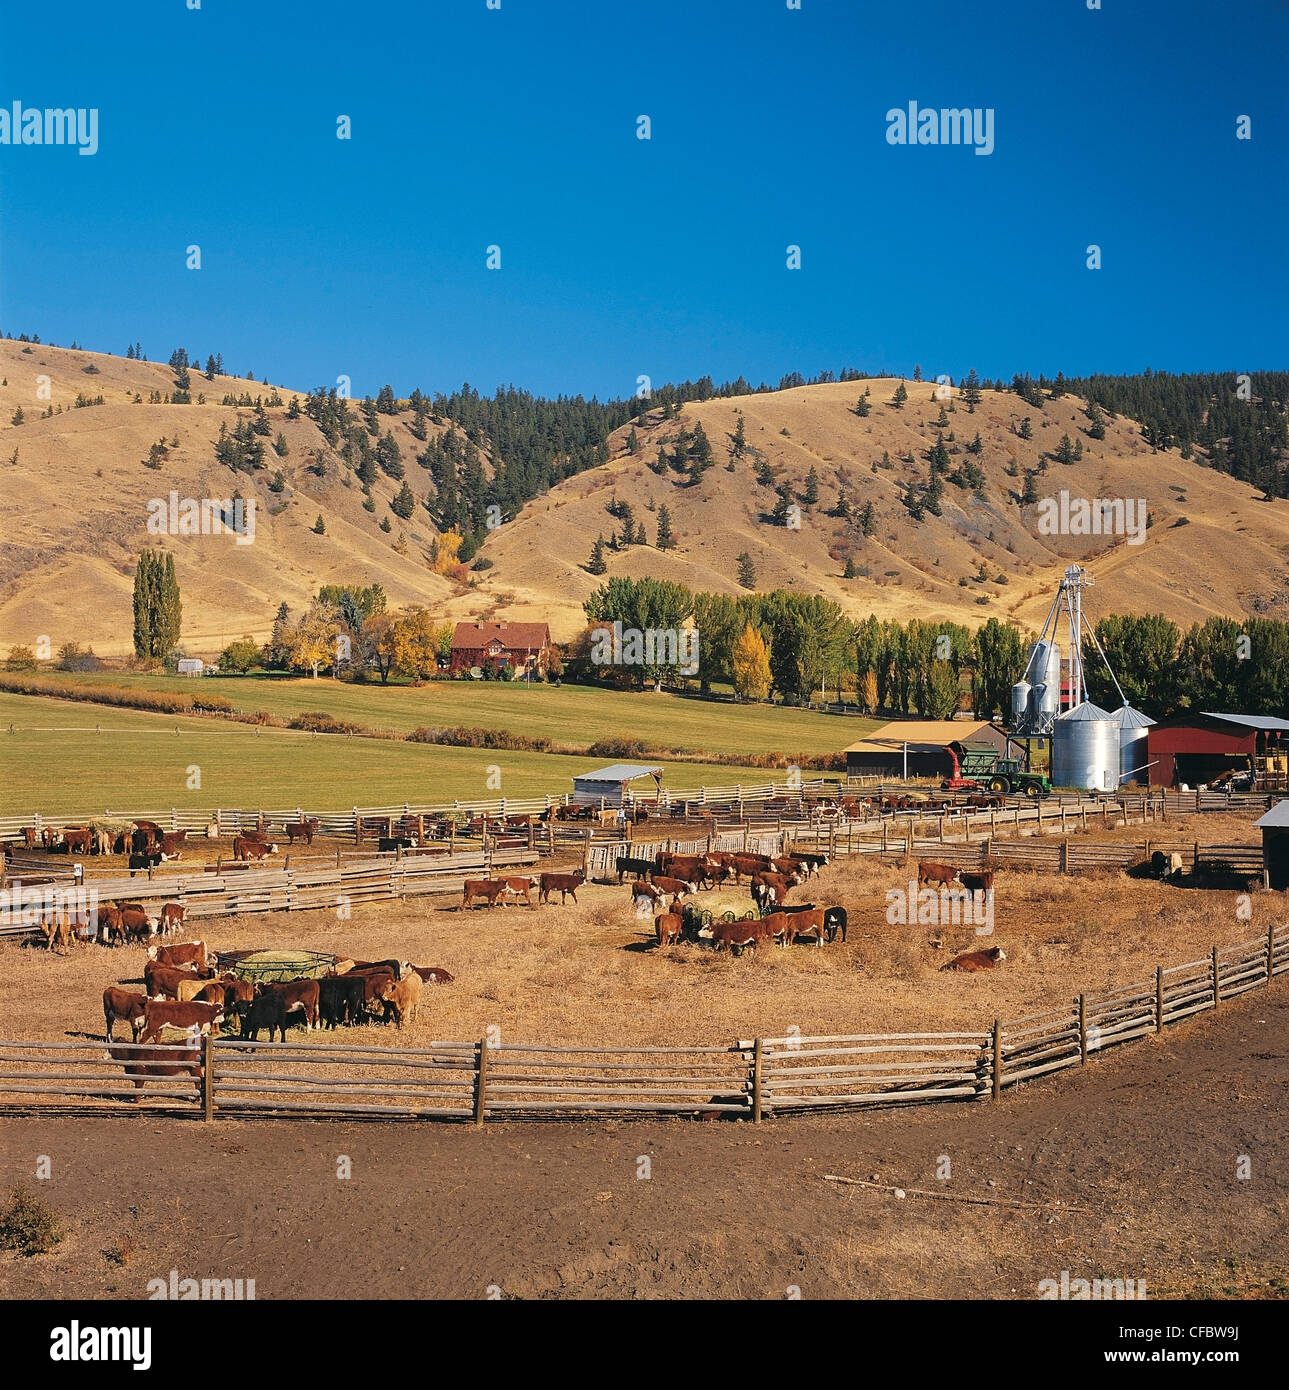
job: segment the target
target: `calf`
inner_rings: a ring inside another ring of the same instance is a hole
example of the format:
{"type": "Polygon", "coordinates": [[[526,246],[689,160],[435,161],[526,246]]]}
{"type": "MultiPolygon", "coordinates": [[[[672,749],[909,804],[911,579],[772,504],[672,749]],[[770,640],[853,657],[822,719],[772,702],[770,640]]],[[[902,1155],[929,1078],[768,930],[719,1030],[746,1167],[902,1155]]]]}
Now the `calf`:
{"type": "Polygon", "coordinates": [[[411,971],[402,979],[387,988],[381,996],[386,1023],[392,1016],[398,1028],[402,1029],[404,1022],[415,1026],[423,986],[421,978],[415,971],[411,971]]]}
{"type": "Polygon", "coordinates": [[[1004,951],[1000,947],[963,953],[939,968],[943,971],[948,970],[971,972],[990,970],[1006,959],[1004,951]]]}
{"type": "Polygon", "coordinates": [[[550,894],[554,891],[561,891],[561,904],[565,903],[567,895],[571,895],[576,904],[576,891],[585,881],[585,870],[580,870],[573,873],[551,873],[543,872],[540,876],[539,903],[548,902],[550,894]]]}
{"type": "Polygon", "coordinates": [[[299,822],[287,823],[285,827],[289,844],[293,844],[296,838],[302,838],[307,845],[311,845],[314,832],[319,828],[319,820],[315,817],[310,817],[299,822]]]}
{"type": "MultiPolygon", "coordinates": [[[[194,965],[201,970],[208,965],[206,949],[204,941],[198,940],[169,945],[153,946],[148,948],[148,958],[155,961],[160,965],[175,967],[194,965]]],[[[162,911],[162,921],[169,908],[179,906],[175,904],[166,904],[162,911]]]]}
{"type": "Polygon", "coordinates": [[[657,944],[660,948],[680,942],[683,932],[683,919],[681,915],[674,913],[663,913],[655,916],[655,928],[657,944]]]}
{"type": "Polygon", "coordinates": [[[454,977],[446,969],[434,967],[420,967],[412,966],[413,971],[428,985],[436,985],[453,983],[454,977]]]}
{"type": "Polygon", "coordinates": [[[994,871],[990,871],[979,873],[963,872],[959,875],[963,886],[973,898],[977,892],[987,893],[993,889],[994,877],[994,871]]]}
{"type": "Polygon", "coordinates": [[[643,913],[659,906],[663,903],[665,895],[662,889],[644,880],[638,880],[632,886],[632,899],[637,911],[643,913]],[[648,910],[642,905],[648,903],[648,910]]]}
{"type": "Polygon", "coordinates": [[[404,836],[378,837],[378,852],[387,853],[419,847],[420,841],[414,836],[409,837],[404,836]]]}
{"type": "Polygon", "coordinates": [[[489,909],[495,906],[507,890],[506,880],[465,880],[461,908],[468,909],[477,901],[484,901],[489,909]]]}
{"type": "Polygon", "coordinates": [[[216,1033],[225,1015],[222,1004],[193,1001],[181,1002],[149,998],[145,1005],[145,1020],[140,1042],[154,1041],[163,1025],[184,1029],[197,1028],[202,1035],[214,1029],[216,1033]]]}
{"type": "Polygon", "coordinates": [[[137,1041],[144,1025],[147,999],[145,995],[110,986],[103,991],[103,1006],[106,1028],[106,1040],[110,1042],[114,1036],[114,1024],[117,1019],[125,1019],[131,1027],[133,1040],[137,1041]]]}
{"type": "Polygon", "coordinates": [[[768,904],[782,905],[789,890],[801,881],[797,874],[786,876],[770,873],[760,873],[753,876],[751,884],[751,894],[755,902],[763,908],[768,904]]]}
{"type": "Polygon", "coordinates": [[[640,879],[650,875],[658,868],[658,864],[651,859],[623,856],[616,859],[617,881],[619,885],[623,882],[624,873],[630,872],[635,874],[636,878],[640,879]]]}
{"type": "Polygon", "coordinates": [[[235,860],[246,861],[263,859],[267,855],[277,853],[278,846],[274,843],[268,843],[245,836],[236,836],[233,841],[233,852],[235,860]]]}
{"type": "Polygon", "coordinates": [[[210,980],[215,973],[208,967],[199,969],[195,967],[173,967],[161,965],[154,961],[147,961],[144,968],[144,978],[146,991],[150,998],[177,998],[178,985],[183,982],[197,979],[210,980]]]}
{"type": "Polygon", "coordinates": [[[711,927],[702,929],[704,933],[709,933],[715,950],[719,951],[729,948],[736,957],[745,949],[754,949],[758,943],[773,939],[773,927],[767,924],[769,919],[763,920],[749,918],[730,923],[724,922],[713,923],[711,927]]]}
{"type": "Polygon", "coordinates": [[[268,991],[256,995],[242,1015],[240,1035],[242,1040],[258,1041],[259,1032],[264,1028],[268,1029],[270,1043],[272,1043],[274,1030],[278,1031],[280,1041],[285,1042],[286,1002],[282,995],[268,991]]]}
{"type": "Polygon", "coordinates": [[[317,1027],[320,989],[318,980],[310,978],[262,985],[257,995],[273,993],[283,998],[285,1014],[302,1013],[307,1031],[317,1027]]]}
{"type": "Polygon", "coordinates": [[[958,875],[958,870],[956,866],[939,863],[932,861],[918,861],[918,883],[929,882],[941,883],[945,885],[951,884],[958,875]]]}
{"type": "Polygon", "coordinates": [[[505,897],[522,897],[531,909],[534,905],[530,894],[532,889],[539,887],[539,880],[535,877],[509,877],[501,880],[505,887],[505,897]]]}
{"type": "Polygon", "coordinates": [[[822,947],[826,937],[826,925],[824,909],[813,907],[802,913],[785,913],[785,945],[793,945],[797,939],[812,938],[817,946],[822,947]]]}

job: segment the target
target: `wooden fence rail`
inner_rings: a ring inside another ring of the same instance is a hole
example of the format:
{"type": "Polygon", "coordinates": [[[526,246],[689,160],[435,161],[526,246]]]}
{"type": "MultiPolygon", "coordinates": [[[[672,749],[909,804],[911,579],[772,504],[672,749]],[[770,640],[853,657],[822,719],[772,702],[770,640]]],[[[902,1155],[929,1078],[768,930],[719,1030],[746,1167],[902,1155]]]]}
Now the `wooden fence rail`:
{"type": "Polygon", "coordinates": [[[138,1111],[196,1115],[243,1114],[485,1120],[580,1114],[735,1115],[758,1121],[765,1115],[1000,1096],[1003,1089],[1088,1061],[1089,1055],[1139,1038],[1228,1000],[1289,970],[1289,923],[1243,942],[1213,948],[1208,958],[1157,969],[1153,979],[1084,995],[1065,1005],[975,1032],[794,1036],[741,1040],[725,1046],[583,1047],[454,1040],[396,1049],[334,1041],[262,1043],[219,1038],[152,1048],[144,1054],[129,1044],[90,1042],[0,1041],[0,1106],[106,1111],[132,1098],[138,1111]],[[147,1069],[143,1099],[124,1067],[147,1069]]]}

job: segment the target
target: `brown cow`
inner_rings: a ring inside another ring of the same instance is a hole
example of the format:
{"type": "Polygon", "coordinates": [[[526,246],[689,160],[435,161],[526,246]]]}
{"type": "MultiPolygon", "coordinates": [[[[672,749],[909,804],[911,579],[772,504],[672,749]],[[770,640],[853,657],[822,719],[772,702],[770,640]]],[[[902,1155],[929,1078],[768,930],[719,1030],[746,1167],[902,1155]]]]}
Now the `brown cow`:
{"type": "Polygon", "coordinates": [[[773,939],[772,927],[767,925],[767,921],[749,918],[730,923],[724,922],[713,923],[711,927],[701,929],[700,934],[709,933],[715,950],[720,951],[728,947],[736,956],[744,949],[755,948],[758,943],[773,939]]]}
{"type": "Polygon", "coordinates": [[[134,904],[118,903],[120,918],[120,935],[127,940],[142,940],[151,935],[153,930],[151,922],[145,910],[141,906],[134,904]]]}
{"type": "Polygon", "coordinates": [[[958,875],[958,870],[956,866],[930,861],[918,861],[918,883],[929,882],[935,882],[950,885],[958,875]]]}
{"type": "Polygon", "coordinates": [[[203,1072],[199,1049],[194,1035],[191,1045],[165,1045],[145,1048],[122,1044],[108,1046],[105,1059],[123,1062],[125,1072],[136,1087],[135,1102],[141,1102],[142,1089],[146,1081],[185,1074],[194,1078],[200,1095],[203,1072]]]}
{"type": "Polygon", "coordinates": [[[693,892],[693,884],[688,879],[666,876],[654,875],[652,882],[654,886],[675,897],[683,897],[693,892]]]}
{"type": "MultiPolygon", "coordinates": [[[[184,967],[192,965],[203,970],[208,964],[205,941],[197,940],[166,945],[148,947],[148,958],[158,964],[173,967],[184,967]]],[[[168,903],[163,910],[163,919],[167,909],[178,905],[168,903]]]]}
{"type": "Polygon", "coordinates": [[[548,902],[550,893],[554,891],[561,891],[561,904],[565,903],[567,895],[571,895],[576,904],[576,891],[585,881],[585,870],[579,870],[573,873],[553,873],[543,872],[540,876],[539,903],[548,902]]]}
{"type": "Polygon", "coordinates": [[[826,932],[826,914],[823,908],[813,907],[803,912],[784,913],[784,944],[790,946],[799,939],[813,937],[816,945],[820,947],[824,944],[826,932]]]}
{"type": "Polygon", "coordinates": [[[539,888],[539,881],[538,877],[508,877],[501,880],[505,887],[505,896],[522,897],[530,908],[535,906],[530,895],[532,889],[539,888]]]}
{"type": "Polygon", "coordinates": [[[988,892],[993,889],[994,877],[994,871],[978,873],[961,872],[960,876],[963,886],[973,898],[977,892],[988,892]]]}
{"type": "Polygon", "coordinates": [[[482,900],[490,909],[496,905],[507,890],[506,880],[466,880],[464,884],[462,909],[470,908],[476,900],[482,900]]]}
{"type": "Polygon", "coordinates": [[[990,970],[1006,959],[1004,951],[998,947],[987,950],[981,950],[964,953],[956,957],[939,968],[943,971],[948,970],[971,972],[990,970]]]}
{"type": "Polygon", "coordinates": [[[74,852],[87,855],[91,852],[93,838],[90,829],[68,828],[64,830],[62,839],[64,847],[69,854],[74,852]]]}
{"type": "Polygon", "coordinates": [[[181,857],[181,851],[186,842],[187,829],[183,830],[163,832],[160,843],[160,850],[163,856],[168,859],[176,859],[181,857]]]}
{"type": "Polygon", "coordinates": [[[233,852],[235,860],[246,861],[263,859],[267,854],[276,854],[278,849],[277,845],[239,835],[233,839],[233,852]]]}
{"type": "Polygon", "coordinates": [[[114,1024],[117,1019],[124,1019],[131,1025],[132,1037],[136,1042],[144,1024],[147,1000],[145,995],[110,986],[103,991],[103,1005],[106,1027],[106,1041],[113,1041],[114,1024]]]}
{"type": "Polygon", "coordinates": [[[660,948],[680,942],[683,930],[683,920],[680,914],[673,913],[663,913],[655,916],[655,928],[657,943],[660,948]]]}
{"type": "Polygon", "coordinates": [[[435,967],[420,967],[412,966],[413,971],[428,985],[437,985],[453,983],[454,977],[446,969],[435,967]]]}
{"type": "Polygon", "coordinates": [[[320,826],[317,817],[310,817],[298,822],[286,823],[284,827],[288,837],[288,843],[293,845],[295,838],[302,838],[306,844],[311,846],[313,836],[320,826]]]}
{"type": "Polygon", "coordinates": [[[631,885],[633,901],[637,906],[646,901],[653,907],[660,905],[665,897],[664,891],[659,887],[644,880],[639,880],[631,885]]]}
{"type": "Polygon", "coordinates": [[[223,1005],[193,1001],[183,1002],[148,998],[145,1008],[145,1022],[140,1042],[154,1041],[163,1025],[184,1029],[197,1028],[202,1035],[213,1029],[218,1033],[218,1028],[224,1017],[223,1005]]]}
{"type": "Polygon", "coordinates": [[[318,1024],[319,982],[315,979],[309,978],[263,985],[256,995],[257,1000],[262,994],[275,993],[281,997],[285,1006],[285,1013],[301,1012],[304,1016],[307,1030],[313,1029],[318,1024]]]}
{"type": "Polygon", "coordinates": [[[28,850],[33,850],[37,847],[38,839],[38,833],[35,827],[25,827],[22,832],[24,839],[24,848],[28,850]]]}
{"type": "Polygon", "coordinates": [[[659,855],[658,867],[663,873],[671,877],[684,880],[698,887],[711,882],[713,867],[704,856],[685,856],[669,853],[659,855]]]}
{"type": "Polygon", "coordinates": [[[204,969],[165,966],[149,960],[144,967],[145,988],[149,997],[178,999],[178,985],[187,980],[199,979],[210,980],[215,973],[208,967],[204,969]]]}

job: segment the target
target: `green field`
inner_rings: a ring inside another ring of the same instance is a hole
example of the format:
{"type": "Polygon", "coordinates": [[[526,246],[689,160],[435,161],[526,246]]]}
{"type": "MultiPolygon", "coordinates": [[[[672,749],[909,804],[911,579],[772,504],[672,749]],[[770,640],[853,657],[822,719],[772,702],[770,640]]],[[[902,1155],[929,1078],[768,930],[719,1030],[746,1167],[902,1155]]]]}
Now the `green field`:
{"type": "Polygon", "coordinates": [[[765,705],[735,705],[699,700],[664,692],[618,692],[581,686],[437,680],[418,687],[346,684],[325,677],[316,680],[260,676],[198,679],[166,676],[137,676],[111,672],[59,677],[91,687],[97,683],[133,686],[146,689],[222,695],[241,712],[263,711],[286,719],[305,711],[319,711],[368,727],[407,732],[419,726],[501,728],[531,737],[547,737],[557,745],[585,747],[601,738],[622,735],[699,754],[756,754],[774,751],[792,755],[835,753],[877,726],[878,721],[765,705]]]}
{"type": "MultiPolygon", "coordinates": [[[[238,724],[212,718],[160,715],[46,698],[0,694],[0,815],[87,814],[108,810],[145,811],[190,807],[345,809],[354,806],[561,794],[572,790],[571,777],[593,766],[585,757],[449,747],[306,733],[238,724]],[[200,770],[200,788],[188,787],[193,766],[200,770]],[[500,770],[500,787],[489,787],[490,768],[500,770]]],[[[779,772],[660,759],[666,788],[764,782],[779,772]]],[[[343,695],[349,688],[319,681],[315,695],[328,688],[343,695]]],[[[438,692],[433,689],[399,692],[405,700],[438,692]]],[[[299,708],[330,708],[317,699],[299,704],[299,708]]],[[[852,722],[833,720],[832,727],[849,730],[852,722]]]]}

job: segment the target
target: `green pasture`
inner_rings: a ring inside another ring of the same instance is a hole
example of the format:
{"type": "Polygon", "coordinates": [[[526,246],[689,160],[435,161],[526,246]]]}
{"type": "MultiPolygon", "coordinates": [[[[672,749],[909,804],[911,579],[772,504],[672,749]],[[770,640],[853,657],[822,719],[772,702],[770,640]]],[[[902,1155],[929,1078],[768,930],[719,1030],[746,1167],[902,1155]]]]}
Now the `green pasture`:
{"type": "MultiPolygon", "coordinates": [[[[0,815],[61,814],[195,807],[300,807],[328,810],[353,806],[493,798],[499,796],[561,795],[572,790],[571,777],[595,764],[584,757],[437,746],[254,727],[211,718],[165,715],[0,692],[0,815]],[[494,768],[500,773],[500,786],[488,784],[494,768]],[[189,787],[195,767],[201,786],[189,787]]],[[[664,786],[675,788],[764,782],[775,774],[763,770],[658,759],[665,770],[664,786]]],[[[318,687],[345,693],[348,688],[319,681],[318,687]]],[[[322,701],[304,701],[299,708],[328,708],[322,701]]]]}
{"type": "Polygon", "coordinates": [[[407,732],[419,726],[499,728],[527,736],[548,738],[558,745],[588,746],[598,739],[619,735],[701,754],[757,754],[774,751],[791,755],[835,753],[873,729],[880,721],[765,705],[738,705],[700,700],[666,692],[620,692],[580,686],[471,681],[432,681],[415,688],[406,685],[348,684],[328,678],[139,676],[112,672],[58,677],[92,687],[95,683],[159,690],[222,695],[243,712],[263,711],[286,719],[306,711],[320,711],[363,726],[407,732]]]}

